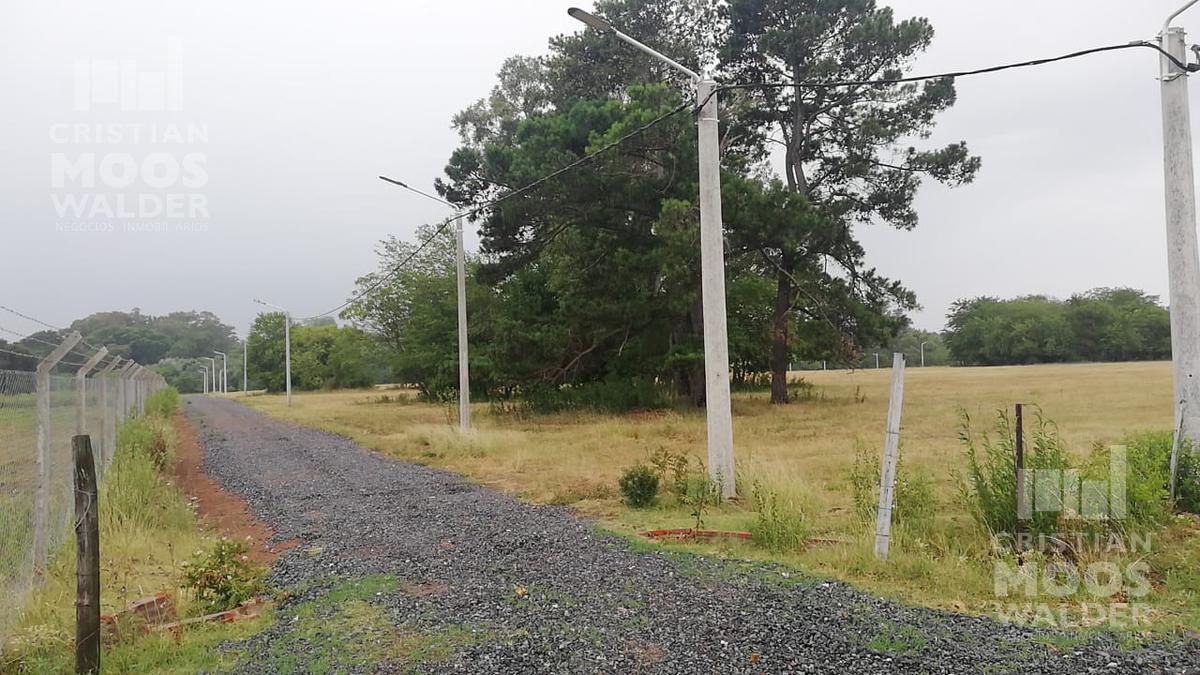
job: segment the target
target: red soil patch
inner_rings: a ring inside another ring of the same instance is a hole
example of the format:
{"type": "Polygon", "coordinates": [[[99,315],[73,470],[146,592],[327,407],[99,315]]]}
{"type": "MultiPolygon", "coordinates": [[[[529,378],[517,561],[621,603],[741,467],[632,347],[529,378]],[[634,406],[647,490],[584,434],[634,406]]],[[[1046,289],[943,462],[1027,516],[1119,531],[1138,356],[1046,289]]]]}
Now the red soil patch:
{"type": "Polygon", "coordinates": [[[251,513],[245,500],[236,494],[222,488],[202,470],[202,449],[195,429],[181,412],[176,415],[175,424],[178,442],[175,461],[175,473],[179,486],[194,500],[198,513],[205,522],[226,537],[247,540],[250,545],[249,555],[252,560],[268,566],[284,551],[297,545],[298,541],[294,540],[272,547],[270,541],[275,534],[268,526],[251,513]]]}

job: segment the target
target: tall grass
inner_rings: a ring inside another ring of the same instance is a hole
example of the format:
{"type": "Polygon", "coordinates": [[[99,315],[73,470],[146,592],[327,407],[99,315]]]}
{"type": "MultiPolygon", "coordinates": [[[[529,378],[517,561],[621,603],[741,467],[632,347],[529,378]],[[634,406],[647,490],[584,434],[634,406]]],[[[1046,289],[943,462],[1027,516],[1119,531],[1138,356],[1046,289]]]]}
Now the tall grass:
{"type": "MultiPolygon", "coordinates": [[[[763,524],[803,522],[809,545],[797,550],[774,551],[751,543],[713,542],[709,549],[724,555],[780,561],[910,601],[954,610],[987,613],[995,611],[993,542],[958,489],[958,478],[967,476],[967,460],[959,437],[962,409],[992,429],[991,411],[1008,408],[1016,401],[1037,402],[1059,425],[1048,429],[1075,467],[1083,467],[1093,443],[1117,444],[1133,430],[1172,427],[1171,378],[1168,362],[985,368],[914,368],[906,377],[902,458],[896,505],[895,545],[886,563],[875,560],[870,527],[863,527],[849,480],[858,446],[872,457],[863,492],[872,515],[878,495],[878,466],[888,405],[890,370],[822,371],[803,373],[816,389],[791,406],[771,405],[765,393],[737,393],[733,396],[738,486],[743,499],[706,510],[706,529],[758,530],[759,506],[752,499],[756,480],[778,495],[775,507],[767,506],[763,524]],[[927,493],[916,498],[902,496],[906,476],[927,493]],[[908,523],[901,511],[930,497],[908,523]],[[776,516],[793,504],[800,514],[776,516]]],[[[692,505],[677,495],[673,458],[687,458],[686,475],[701,470],[706,438],[704,412],[677,407],[655,413],[611,414],[578,410],[546,415],[518,415],[505,408],[477,404],[473,432],[461,435],[441,406],[418,402],[395,405],[361,405],[375,397],[360,391],[296,395],[290,408],[281,396],[247,399],[249,405],[282,418],[328,429],[395,457],[464,473],[483,484],[541,503],[566,504],[631,537],[647,530],[691,527],[695,522],[692,505]],[[646,461],[660,471],[660,499],[649,509],[623,506],[617,486],[623,469],[646,461]]],[[[1200,575],[1195,572],[1196,535],[1191,520],[1177,519],[1156,536],[1151,562],[1156,571],[1155,625],[1200,627],[1200,575]]],[[[986,454],[976,433],[975,446],[981,463],[986,454]]],[[[1001,444],[1000,435],[991,430],[992,444],[1001,444]]],[[[1006,511],[1015,517],[1015,496],[1006,511]]]]}
{"type": "MultiPolygon", "coordinates": [[[[180,398],[173,389],[163,389],[147,399],[144,417],[128,420],[118,428],[118,450],[100,488],[101,594],[102,613],[113,613],[132,600],[177,587],[182,577],[180,563],[205,543],[198,522],[182,492],[172,484],[169,476],[175,440],[172,422],[180,398]]],[[[16,633],[0,650],[0,673],[69,673],[72,669],[75,584],[74,537],[53,555],[44,584],[31,598],[21,615],[16,633]]],[[[103,645],[106,672],[191,672],[219,667],[228,657],[211,649],[222,640],[250,628],[241,626],[233,628],[202,627],[181,637],[152,635],[138,640],[103,645]]],[[[187,597],[176,597],[182,614],[189,610],[187,597]]]]}

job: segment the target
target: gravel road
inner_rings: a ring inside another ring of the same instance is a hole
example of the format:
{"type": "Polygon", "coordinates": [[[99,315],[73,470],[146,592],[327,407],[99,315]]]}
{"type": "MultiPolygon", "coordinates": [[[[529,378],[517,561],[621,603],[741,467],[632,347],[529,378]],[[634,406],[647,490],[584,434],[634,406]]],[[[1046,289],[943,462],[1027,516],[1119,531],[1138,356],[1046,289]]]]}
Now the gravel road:
{"type": "Polygon", "coordinates": [[[395,628],[388,635],[439,636],[441,648],[397,649],[395,639],[362,652],[380,657],[346,669],[369,672],[572,673],[976,673],[1200,673],[1200,645],[1190,642],[1127,650],[1105,635],[1073,647],[1039,632],[982,619],[898,605],[838,584],[806,578],[779,568],[684,554],[637,550],[624,540],[606,535],[562,508],[531,506],[448,473],[384,458],[338,436],[272,419],[229,401],[191,397],[186,410],[201,431],[205,470],[223,486],[245,497],[254,513],[275,530],[279,540],[298,539],[302,544],[282,555],[272,570],[271,583],[295,593],[277,612],[277,625],[236,648],[244,654],[242,672],[277,672],[281,655],[303,670],[321,670],[338,657],[326,642],[301,634],[303,603],[317,600],[341,579],[396,577],[401,583],[367,598],[395,628]]]}

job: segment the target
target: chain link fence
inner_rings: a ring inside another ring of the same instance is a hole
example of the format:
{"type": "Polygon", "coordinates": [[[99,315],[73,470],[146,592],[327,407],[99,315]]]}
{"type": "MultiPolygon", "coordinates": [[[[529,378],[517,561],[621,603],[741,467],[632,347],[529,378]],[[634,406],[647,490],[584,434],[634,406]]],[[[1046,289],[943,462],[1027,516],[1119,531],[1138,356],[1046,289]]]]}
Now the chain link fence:
{"type": "Polygon", "coordinates": [[[99,476],[102,480],[116,449],[118,424],[143,412],[146,397],[165,384],[160,376],[130,360],[108,355],[107,350],[80,346],[79,334],[71,334],[46,357],[28,359],[31,370],[0,370],[0,645],[8,637],[23,605],[44,574],[49,561],[71,537],[74,508],[74,481],[72,439],[77,433],[90,435],[99,476]]]}

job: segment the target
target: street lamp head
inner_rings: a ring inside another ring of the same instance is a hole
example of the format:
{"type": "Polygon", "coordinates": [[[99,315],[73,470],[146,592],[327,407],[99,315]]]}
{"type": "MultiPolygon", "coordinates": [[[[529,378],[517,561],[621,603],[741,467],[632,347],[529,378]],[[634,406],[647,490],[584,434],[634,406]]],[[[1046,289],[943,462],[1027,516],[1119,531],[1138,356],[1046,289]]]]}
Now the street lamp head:
{"type": "Polygon", "coordinates": [[[573,7],[568,9],[568,14],[577,20],[582,22],[597,31],[603,34],[614,32],[612,26],[602,19],[590,13],[578,8],[573,7]]]}

